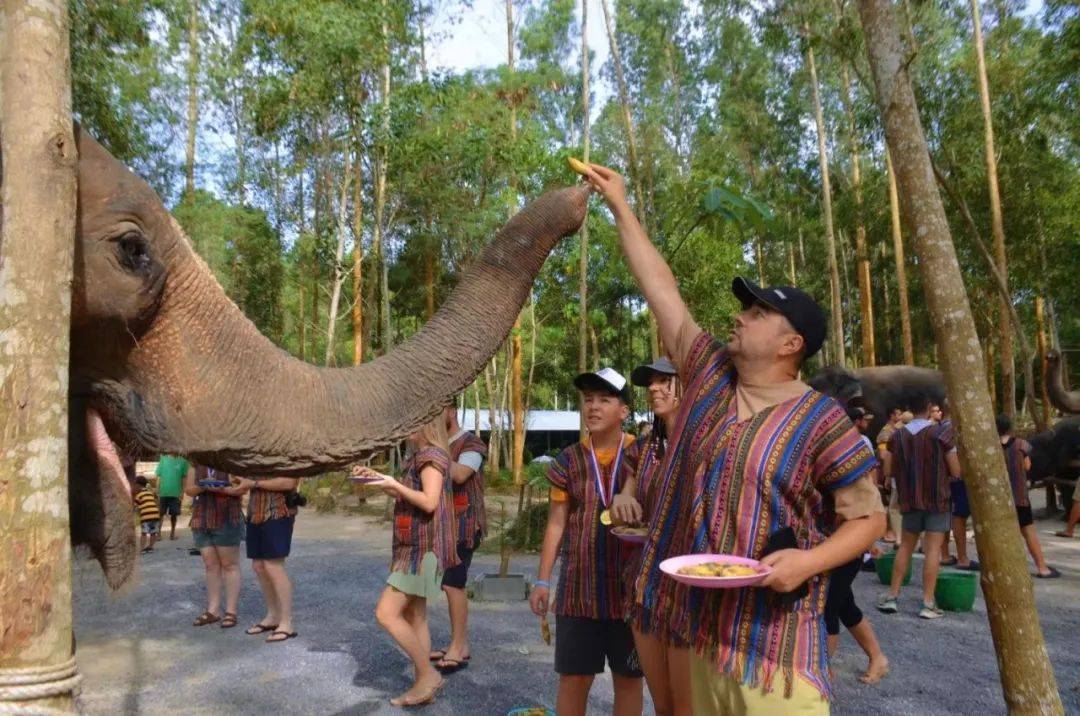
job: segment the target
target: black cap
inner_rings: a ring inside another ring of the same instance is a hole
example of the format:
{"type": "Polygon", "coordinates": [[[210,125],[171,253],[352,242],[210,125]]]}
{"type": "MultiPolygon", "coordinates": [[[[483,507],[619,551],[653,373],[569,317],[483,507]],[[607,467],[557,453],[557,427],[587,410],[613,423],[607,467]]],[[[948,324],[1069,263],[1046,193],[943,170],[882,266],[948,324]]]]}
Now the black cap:
{"type": "Polygon", "coordinates": [[[575,377],[573,384],[579,390],[602,390],[618,397],[627,405],[632,405],[632,397],[629,386],[624,376],[608,366],[595,372],[588,372],[582,373],[575,377]]]}
{"type": "Polygon", "coordinates": [[[819,351],[825,339],[827,327],[827,318],[822,309],[810,295],[795,287],[783,286],[763,288],[742,277],[736,277],[732,284],[732,292],[745,308],[756,302],[760,302],[784,316],[804,339],[805,351],[804,359],[811,357],[819,351]]]}
{"type": "Polygon", "coordinates": [[[643,387],[648,387],[654,374],[658,374],[670,376],[678,375],[677,369],[671,361],[665,357],[660,357],[651,363],[636,367],[631,373],[631,383],[636,386],[643,387]]]}
{"type": "Polygon", "coordinates": [[[867,418],[871,419],[875,416],[863,407],[859,406],[847,406],[847,414],[850,420],[854,423],[861,419],[867,418]]]}

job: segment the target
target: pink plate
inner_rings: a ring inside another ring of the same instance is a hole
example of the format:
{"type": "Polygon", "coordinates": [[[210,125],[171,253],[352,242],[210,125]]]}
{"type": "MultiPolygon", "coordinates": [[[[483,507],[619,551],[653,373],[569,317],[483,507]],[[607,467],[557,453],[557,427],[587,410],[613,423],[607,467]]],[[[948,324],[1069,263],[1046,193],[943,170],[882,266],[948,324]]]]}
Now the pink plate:
{"type": "Polygon", "coordinates": [[[767,574],[771,572],[773,568],[763,565],[755,559],[723,554],[690,554],[664,560],[659,566],[662,571],[677,581],[693,586],[707,588],[739,588],[753,586],[761,582],[767,574]],[[707,562],[721,562],[751,566],[757,569],[759,573],[755,575],[742,577],[704,577],[679,574],[678,569],[707,562]]]}
{"type": "Polygon", "coordinates": [[[611,531],[617,538],[628,543],[635,544],[645,544],[648,540],[648,535],[625,534],[620,531],[621,527],[613,527],[611,531]]]}

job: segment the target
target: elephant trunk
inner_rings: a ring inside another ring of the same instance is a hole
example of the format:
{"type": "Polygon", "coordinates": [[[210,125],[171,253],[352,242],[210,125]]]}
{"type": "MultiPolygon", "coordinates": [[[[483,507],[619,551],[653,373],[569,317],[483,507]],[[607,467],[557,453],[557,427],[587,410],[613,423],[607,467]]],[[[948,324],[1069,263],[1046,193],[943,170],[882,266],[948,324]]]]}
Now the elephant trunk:
{"type": "Polygon", "coordinates": [[[1047,352],[1047,366],[1046,385],[1050,403],[1059,410],[1068,414],[1075,414],[1080,413],[1080,390],[1065,391],[1063,380],[1063,373],[1061,356],[1056,350],[1047,352]]]}
{"type": "Polygon", "coordinates": [[[186,454],[198,462],[242,475],[310,475],[344,466],[375,449],[394,444],[429,421],[480,372],[506,338],[549,252],[562,238],[575,232],[585,217],[589,188],[583,186],[546,193],[512,218],[475,260],[439,311],[421,330],[390,352],[366,364],[348,368],[319,368],[292,358],[265,338],[228,298],[186,240],[177,242],[158,318],[130,353],[130,377],[104,389],[112,418],[147,451],[186,454]]]}

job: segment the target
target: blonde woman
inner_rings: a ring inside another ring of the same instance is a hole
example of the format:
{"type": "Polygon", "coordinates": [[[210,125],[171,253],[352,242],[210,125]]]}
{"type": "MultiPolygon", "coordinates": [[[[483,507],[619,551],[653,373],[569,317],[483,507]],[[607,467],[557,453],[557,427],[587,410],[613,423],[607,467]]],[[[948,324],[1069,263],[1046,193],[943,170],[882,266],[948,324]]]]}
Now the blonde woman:
{"type": "Polygon", "coordinates": [[[415,679],[410,689],[390,701],[392,705],[402,707],[416,706],[432,702],[445,682],[429,660],[431,640],[427,617],[427,602],[441,593],[441,574],[458,563],[453,517],[453,501],[448,473],[450,464],[445,425],[441,414],[407,439],[409,454],[400,480],[363,468],[354,469],[354,475],[379,479],[373,483],[395,499],[391,572],[376,608],[376,619],[413,661],[415,679]]]}

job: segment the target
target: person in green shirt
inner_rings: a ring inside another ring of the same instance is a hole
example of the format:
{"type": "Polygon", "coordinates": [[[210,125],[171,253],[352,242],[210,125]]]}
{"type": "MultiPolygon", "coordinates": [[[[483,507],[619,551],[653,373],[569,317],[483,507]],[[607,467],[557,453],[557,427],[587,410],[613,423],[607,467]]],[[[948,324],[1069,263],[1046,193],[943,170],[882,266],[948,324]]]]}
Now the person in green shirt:
{"type": "Polygon", "coordinates": [[[155,472],[158,479],[158,495],[162,513],[168,515],[170,520],[170,540],[176,540],[175,530],[177,518],[180,514],[183,482],[184,478],[192,468],[186,459],[182,457],[162,454],[155,472]]]}

